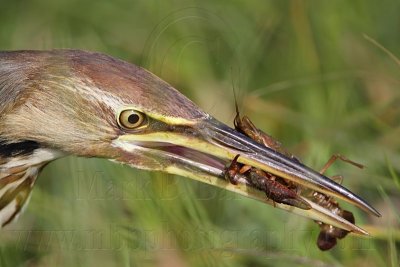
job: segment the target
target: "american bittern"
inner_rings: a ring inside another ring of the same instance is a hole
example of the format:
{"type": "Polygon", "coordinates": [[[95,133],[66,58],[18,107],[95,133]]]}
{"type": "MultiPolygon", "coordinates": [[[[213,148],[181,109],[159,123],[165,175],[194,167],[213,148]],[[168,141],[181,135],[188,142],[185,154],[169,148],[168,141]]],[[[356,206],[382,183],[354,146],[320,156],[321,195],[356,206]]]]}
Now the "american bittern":
{"type": "Polygon", "coordinates": [[[249,165],[302,186],[349,202],[375,215],[380,216],[376,210],[355,194],[325,176],[273,149],[259,144],[250,138],[216,120],[168,84],[144,69],[102,54],[75,50],[55,50],[51,51],[20,51],[0,53],[0,222],[3,227],[14,219],[26,203],[40,171],[48,163],[58,158],[71,154],[83,157],[100,157],[127,164],[136,168],[165,172],[188,177],[251,197],[321,222],[361,234],[368,234],[350,222],[305,198],[303,200],[310,208],[304,209],[280,203],[273,203],[260,191],[243,181],[235,185],[224,179],[225,166],[239,154],[238,163],[249,165]]]}

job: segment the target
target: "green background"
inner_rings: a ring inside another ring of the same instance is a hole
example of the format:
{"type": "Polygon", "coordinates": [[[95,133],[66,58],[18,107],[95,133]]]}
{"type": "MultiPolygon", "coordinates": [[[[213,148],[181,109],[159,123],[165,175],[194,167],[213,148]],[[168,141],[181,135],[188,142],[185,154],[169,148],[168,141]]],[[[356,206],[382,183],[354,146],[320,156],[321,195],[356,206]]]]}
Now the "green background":
{"type": "Polygon", "coordinates": [[[371,239],[349,235],[331,252],[320,252],[315,245],[318,228],[313,222],[246,198],[181,177],[135,170],[103,160],[67,157],[50,164],[38,179],[29,206],[18,222],[0,231],[0,266],[295,266],[399,266],[400,148],[400,64],[395,55],[400,56],[400,2],[387,0],[319,1],[147,1],[107,0],[87,1],[67,0],[0,1],[0,50],[71,48],[100,51],[145,67],[171,84],[216,118],[231,125],[235,114],[232,87],[234,83],[242,113],[248,114],[258,126],[279,140],[308,165],[318,169],[336,152],[367,166],[362,170],[338,161],[329,171],[328,175],[341,174],[345,176],[344,185],[365,198],[384,215],[381,219],[373,218],[358,209],[343,205],[355,213],[357,223],[372,233],[371,239]]]}

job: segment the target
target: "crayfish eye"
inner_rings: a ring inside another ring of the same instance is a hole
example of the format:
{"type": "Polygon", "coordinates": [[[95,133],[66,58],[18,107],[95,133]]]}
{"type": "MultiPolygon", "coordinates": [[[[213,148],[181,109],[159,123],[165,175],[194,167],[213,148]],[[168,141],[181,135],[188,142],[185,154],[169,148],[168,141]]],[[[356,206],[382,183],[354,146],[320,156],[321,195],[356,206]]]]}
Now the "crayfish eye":
{"type": "Polygon", "coordinates": [[[123,128],[130,130],[135,129],[143,125],[146,120],[146,115],[138,111],[132,109],[128,109],[120,112],[118,119],[118,124],[123,128]]]}

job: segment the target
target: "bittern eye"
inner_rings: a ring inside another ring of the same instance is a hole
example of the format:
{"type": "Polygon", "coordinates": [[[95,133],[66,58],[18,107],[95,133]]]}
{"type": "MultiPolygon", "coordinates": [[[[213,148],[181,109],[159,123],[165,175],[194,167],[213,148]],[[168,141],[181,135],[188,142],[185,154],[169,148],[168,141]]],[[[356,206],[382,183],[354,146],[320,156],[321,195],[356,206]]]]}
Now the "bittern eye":
{"type": "Polygon", "coordinates": [[[142,125],[145,121],[145,119],[146,119],[144,114],[135,110],[129,109],[128,110],[124,110],[119,114],[118,123],[121,127],[128,129],[133,129],[137,128],[142,125]]]}

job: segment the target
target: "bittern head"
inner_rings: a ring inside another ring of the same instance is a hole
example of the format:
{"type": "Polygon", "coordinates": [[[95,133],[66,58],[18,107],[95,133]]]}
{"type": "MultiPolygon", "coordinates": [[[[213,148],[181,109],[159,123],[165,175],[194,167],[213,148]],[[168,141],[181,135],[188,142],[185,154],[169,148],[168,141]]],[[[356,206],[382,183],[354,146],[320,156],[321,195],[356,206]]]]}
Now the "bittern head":
{"type": "MultiPolygon", "coordinates": [[[[238,161],[256,167],[304,186],[349,201],[374,214],[379,213],[353,193],[300,163],[257,143],[213,118],[168,84],[144,69],[102,54],[71,50],[56,50],[47,52],[31,51],[6,52],[0,54],[0,183],[13,185],[1,192],[0,208],[6,209],[21,192],[25,192],[17,206],[24,203],[34,182],[34,178],[44,164],[58,157],[69,154],[87,157],[100,157],[127,164],[136,168],[161,171],[185,176],[221,187],[271,203],[263,194],[245,183],[233,185],[223,179],[225,166],[239,153],[238,161]],[[29,182],[20,182],[29,178],[29,182]]],[[[277,206],[351,231],[366,233],[354,225],[312,203],[309,211],[277,203],[277,206]]],[[[1,219],[4,225],[18,213],[12,209],[1,219]]]]}

